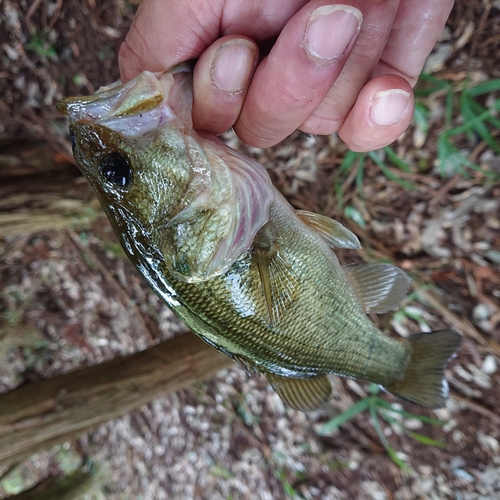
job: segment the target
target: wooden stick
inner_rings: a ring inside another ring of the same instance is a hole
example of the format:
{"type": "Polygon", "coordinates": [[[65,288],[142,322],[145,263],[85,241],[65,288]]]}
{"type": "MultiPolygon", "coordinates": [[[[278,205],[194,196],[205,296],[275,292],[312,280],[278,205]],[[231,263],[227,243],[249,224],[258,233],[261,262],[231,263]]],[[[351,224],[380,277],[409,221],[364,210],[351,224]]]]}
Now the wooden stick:
{"type": "Polygon", "coordinates": [[[214,349],[193,334],[185,334],[141,352],[50,379],[29,384],[0,395],[0,466],[9,465],[20,461],[38,450],[76,437],[107,421],[124,415],[160,396],[192,385],[196,380],[209,377],[232,363],[230,359],[214,349]]]}
{"type": "Polygon", "coordinates": [[[45,500],[49,499],[66,500],[73,500],[89,492],[93,487],[93,478],[91,474],[79,470],[67,476],[49,476],[33,487],[16,495],[9,497],[9,500],[45,500]]]}

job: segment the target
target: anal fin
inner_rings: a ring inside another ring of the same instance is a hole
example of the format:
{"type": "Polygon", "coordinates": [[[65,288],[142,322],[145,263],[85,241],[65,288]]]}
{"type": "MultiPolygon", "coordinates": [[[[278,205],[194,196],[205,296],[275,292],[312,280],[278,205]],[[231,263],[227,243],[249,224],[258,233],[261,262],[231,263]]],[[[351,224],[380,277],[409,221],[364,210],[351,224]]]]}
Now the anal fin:
{"type": "Polygon", "coordinates": [[[268,381],[283,401],[296,410],[300,410],[305,412],[315,410],[331,398],[331,385],[326,375],[321,375],[303,379],[283,377],[269,372],[265,372],[268,381]]]}

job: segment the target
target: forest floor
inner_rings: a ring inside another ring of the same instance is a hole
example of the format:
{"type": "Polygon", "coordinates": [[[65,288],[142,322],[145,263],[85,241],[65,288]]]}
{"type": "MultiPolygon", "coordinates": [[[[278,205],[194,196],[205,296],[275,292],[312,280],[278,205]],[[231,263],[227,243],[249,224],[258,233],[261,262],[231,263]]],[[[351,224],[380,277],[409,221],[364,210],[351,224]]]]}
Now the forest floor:
{"type": "MultiPolygon", "coordinates": [[[[369,385],[335,377],[333,407],[306,414],[286,408],[265,380],[236,365],[189,388],[153,401],[135,412],[107,423],[75,440],[32,456],[0,478],[0,498],[7,498],[49,477],[83,469],[92,471],[93,483],[83,498],[136,499],[399,499],[500,499],[500,275],[500,129],[484,122],[493,141],[478,133],[450,133],[451,158],[442,157],[442,133],[466,122],[466,109],[491,109],[500,98],[499,91],[468,95],[464,90],[500,78],[500,2],[459,0],[425,71],[432,76],[421,82],[418,112],[414,125],[389,149],[366,156],[353,156],[350,168],[343,168],[348,150],[336,137],[314,137],[296,132],[276,147],[263,150],[247,147],[229,132],[224,137],[231,145],[264,163],[276,185],[295,207],[325,214],[347,225],[359,238],[365,250],[340,253],[343,262],[392,261],[412,277],[412,292],[400,311],[372,319],[396,337],[424,330],[455,329],[465,338],[447,373],[452,393],[445,409],[429,411],[382,396],[400,410],[441,419],[444,426],[424,424],[419,419],[392,413],[396,421],[381,420],[383,434],[408,469],[399,468],[387,452],[368,413],[363,411],[326,435],[321,426],[368,395],[369,385]],[[411,438],[409,430],[433,439],[428,444],[411,438]],[[391,158],[392,151],[404,162],[403,167],[391,158]]],[[[65,122],[53,104],[63,96],[88,94],[118,78],[116,52],[131,22],[137,1],[3,0],[0,4],[0,392],[142,350],[187,330],[148,288],[122,252],[104,214],[72,160],[65,122]]]]}

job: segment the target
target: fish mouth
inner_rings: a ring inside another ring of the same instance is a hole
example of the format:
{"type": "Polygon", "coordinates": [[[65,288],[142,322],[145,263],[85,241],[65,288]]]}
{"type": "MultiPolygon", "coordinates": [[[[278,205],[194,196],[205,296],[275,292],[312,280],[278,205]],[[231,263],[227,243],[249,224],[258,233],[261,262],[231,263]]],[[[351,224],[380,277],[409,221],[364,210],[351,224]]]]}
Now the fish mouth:
{"type": "MultiPolygon", "coordinates": [[[[162,124],[179,120],[176,107],[172,100],[178,95],[177,88],[178,77],[173,78],[180,73],[186,73],[190,82],[191,65],[184,63],[174,67],[163,73],[153,73],[146,70],[125,84],[120,81],[99,89],[94,95],[64,98],[56,104],[57,109],[64,115],[68,117],[72,124],[91,124],[103,126],[117,132],[124,137],[132,138],[144,135],[162,124]]],[[[184,127],[191,123],[183,123],[184,127]]]]}

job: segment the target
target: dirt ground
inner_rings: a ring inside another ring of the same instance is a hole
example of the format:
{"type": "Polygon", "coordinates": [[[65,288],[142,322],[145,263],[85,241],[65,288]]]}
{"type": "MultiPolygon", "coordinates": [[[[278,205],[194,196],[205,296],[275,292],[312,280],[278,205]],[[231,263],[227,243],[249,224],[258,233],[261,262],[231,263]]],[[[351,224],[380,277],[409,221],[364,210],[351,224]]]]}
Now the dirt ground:
{"type": "MultiPolygon", "coordinates": [[[[392,147],[411,168],[405,173],[389,162],[385,175],[372,160],[345,173],[339,169],[348,150],[334,137],[313,137],[297,133],[268,151],[248,148],[229,132],[225,137],[231,145],[260,160],[268,168],[274,182],[295,207],[333,216],[359,236],[365,251],[340,253],[344,262],[380,259],[391,260],[412,276],[412,293],[401,311],[374,318],[382,328],[403,336],[425,329],[453,328],[465,337],[459,353],[447,372],[452,394],[446,408],[432,412],[382,396],[408,412],[441,418],[445,426],[423,424],[408,416],[382,426],[386,438],[410,470],[402,470],[389,457],[365,411],[325,437],[319,431],[324,423],[367,395],[368,385],[334,377],[333,407],[306,414],[286,408],[264,380],[236,365],[187,389],[156,400],[137,411],[105,424],[75,441],[35,455],[0,479],[0,498],[6,498],[48,477],[83,469],[93,472],[93,485],[85,498],[132,499],[411,499],[483,499],[500,498],[500,369],[500,184],[493,174],[500,175],[500,155],[476,134],[460,134],[453,139],[458,150],[482,169],[442,176],[436,161],[438,139],[446,118],[446,95],[438,92],[419,101],[428,111],[425,128],[417,122],[392,147]],[[443,442],[443,447],[422,444],[404,433],[399,426],[443,442]]],[[[147,287],[124,255],[88,185],[72,162],[65,124],[53,104],[64,96],[90,93],[119,77],[115,55],[136,11],[136,1],[1,0],[0,15],[0,392],[147,348],[187,330],[147,287]]],[[[453,86],[456,100],[463,86],[500,78],[500,1],[458,0],[447,27],[426,67],[427,72],[453,86]]],[[[485,107],[499,94],[480,97],[485,107]]],[[[462,123],[463,117],[453,114],[453,126],[462,123]]],[[[498,142],[500,130],[492,131],[498,142]]]]}

